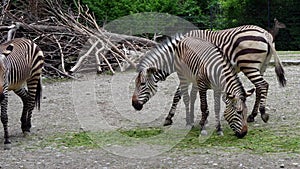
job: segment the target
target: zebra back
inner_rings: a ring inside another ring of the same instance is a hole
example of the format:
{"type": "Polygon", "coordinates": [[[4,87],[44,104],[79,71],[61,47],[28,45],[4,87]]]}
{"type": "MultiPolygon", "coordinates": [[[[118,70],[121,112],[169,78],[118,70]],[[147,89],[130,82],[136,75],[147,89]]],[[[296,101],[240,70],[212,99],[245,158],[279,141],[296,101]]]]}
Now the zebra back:
{"type": "MultiPolygon", "coordinates": [[[[262,28],[255,25],[244,25],[242,26],[228,29],[216,31],[202,30],[194,30],[189,32],[184,36],[198,37],[206,40],[218,46],[231,61],[232,63],[236,63],[236,60],[239,55],[236,53],[237,47],[242,44],[239,44],[244,42],[248,43],[249,48],[256,49],[263,48],[259,46],[256,46],[250,45],[256,42],[261,42],[261,44],[270,45],[272,44],[273,40],[272,36],[267,31],[262,28]]],[[[256,51],[251,51],[254,52],[256,51]]],[[[264,51],[267,52],[269,51],[264,51]]]]}
{"type": "Polygon", "coordinates": [[[223,55],[219,48],[207,41],[199,38],[193,37],[187,37],[182,40],[178,43],[177,50],[177,56],[180,61],[176,63],[179,71],[186,71],[180,69],[185,63],[190,70],[193,76],[194,76],[198,79],[194,80],[198,82],[202,85],[201,88],[205,89],[210,88],[223,91],[225,93],[240,97],[245,97],[245,91],[239,78],[233,67],[231,65],[229,60],[225,57],[223,55]]]}
{"type": "Polygon", "coordinates": [[[189,32],[184,36],[198,37],[206,40],[211,42],[220,48],[226,57],[228,57],[232,65],[233,65],[237,72],[242,71],[248,77],[250,81],[255,81],[256,77],[249,75],[253,70],[257,70],[262,74],[264,73],[272,55],[274,56],[275,66],[275,70],[279,83],[282,87],[286,85],[286,81],[282,64],[278,56],[274,46],[274,40],[272,36],[269,32],[262,28],[255,25],[245,25],[238,27],[218,31],[198,30],[194,30],[189,32]]]}

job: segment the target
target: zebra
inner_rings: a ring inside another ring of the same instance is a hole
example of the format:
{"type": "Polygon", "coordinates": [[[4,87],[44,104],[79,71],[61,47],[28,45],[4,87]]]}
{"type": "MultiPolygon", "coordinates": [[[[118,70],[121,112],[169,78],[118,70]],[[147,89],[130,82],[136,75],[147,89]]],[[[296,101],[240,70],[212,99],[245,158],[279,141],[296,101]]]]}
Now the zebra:
{"type": "Polygon", "coordinates": [[[35,106],[40,110],[40,101],[42,92],[41,79],[42,70],[44,62],[44,56],[42,51],[38,45],[28,39],[22,38],[17,38],[0,45],[1,58],[0,61],[0,92],[1,114],[1,120],[3,125],[4,131],[4,149],[10,149],[11,145],[10,138],[9,140],[8,125],[7,107],[8,103],[8,91],[13,90],[21,99],[23,104],[23,108],[21,118],[21,126],[22,132],[26,135],[30,132],[32,112],[35,106]],[[28,89],[24,88],[25,83],[28,89]]]}
{"type": "MultiPolygon", "coordinates": [[[[193,30],[185,34],[185,36],[198,37],[208,41],[219,47],[224,54],[230,61],[230,62],[238,74],[241,70],[254,85],[256,89],[256,98],[252,113],[248,116],[247,121],[252,123],[257,115],[259,110],[263,121],[267,122],[270,116],[265,112],[265,108],[268,89],[268,83],[264,80],[263,75],[270,60],[273,54],[275,62],[275,70],[280,86],[285,86],[286,84],[283,67],[274,47],[272,35],[262,28],[254,25],[246,25],[238,27],[219,31],[197,30],[193,30]]],[[[178,87],[174,95],[173,102],[168,115],[165,120],[164,125],[172,125],[172,117],[174,116],[177,104],[181,98],[180,86],[178,87]]],[[[193,107],[198,89],[193,85],[191,92],[191,107],[193,107]]],[[[191,108],[190,116],[186,117],[187,125],[193,125],[194,121],[194,110],[191,108]]]]}
{"type": "Polygon", "coordinates": [[[165,80],[171,73],[177,72],[179,78],[187,115],[189,111],[189,103],[188,86],[191,82],[199,88],[200,94],[202,117],[200,123],[201,134],[206,135],[205,124],[209,113],[207,107],[206,92],[209,88],[214,89],[215,104],[216,102],[215,110],[217,123],[216,128],[218,133],[222,136],[222,132],[219,115],[220,107],[220,101],[221,93],[224,92],[224,101],[226,104],[226,108],[224,115],[230,126],[235,133],[237,137],[241,138],[245,136],[248,130],[246,118],[247,111],[247,107],[245,103],[247,97],[251,95],[251,91],[247,92],[244,89],[236,73],[230,64],[228,60],[224,59],[223,55],[217,47],[211,43],[198,38],[190,37],[185,38],[184,36],[177,35],[171,39],[167,39],[167,41],[159,45],[146,54],[137,66],[138,75],[136,78],[135,83],[136,87],[132,97],[132,106],[137,110],[141,110],[143,106],[157,91],[157,82],[165,80]]]}

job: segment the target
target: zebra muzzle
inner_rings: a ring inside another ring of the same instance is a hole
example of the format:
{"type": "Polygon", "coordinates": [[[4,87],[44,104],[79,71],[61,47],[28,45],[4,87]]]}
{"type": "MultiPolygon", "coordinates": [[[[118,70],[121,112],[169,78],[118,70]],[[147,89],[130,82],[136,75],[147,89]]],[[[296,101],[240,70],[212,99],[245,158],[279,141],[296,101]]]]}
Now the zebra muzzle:
{"type": "Polygon", "coordinates": [[[247,134],[248,128],[245,124],[245,127],[244,125],[241,131],[242,132],[236,132],[235,134],[238,138],[242,138],[247,134]]]}
{"type": "Polygon", "coordinates": [[[139,102],[136,95],[133,95],[132,98],[132,105],[135,109],[139,111],[140,110],[143,108],[143,104],[139,102]]]}

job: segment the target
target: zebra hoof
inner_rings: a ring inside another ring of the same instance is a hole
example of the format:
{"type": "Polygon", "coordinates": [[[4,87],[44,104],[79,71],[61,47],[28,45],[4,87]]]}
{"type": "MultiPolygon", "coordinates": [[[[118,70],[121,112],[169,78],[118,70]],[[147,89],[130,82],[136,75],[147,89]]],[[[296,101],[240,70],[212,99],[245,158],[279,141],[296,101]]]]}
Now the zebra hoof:
{"type": "Polygon", "coordinates": [[[185,127],[185,129],[189,130],[193,128],[193,125],[189,124],[188,123],[185,127]]]}
{"type": "Polygon", "coordinates": [[[262,114],[261,117],[264,122],[267,123],[269,119],[269,114],[265,113],[266,114],[262,114]]]}
{"type": "Polygon", "coordinates": [[[187,123],[186,126],[193,127],[194,125],[194,123],[187,123]]]}
{"type": "Polygon", "coordinates": [[[10,150],[11,148],[11,143],[8,143],[4,144],[4,150],[10,150]]]}
{"type": "Polygon", "coordinates": [[[254,116],[253,115],[249,115],[247,119],[247,122],[254,122],[254,116]]]}
{"type": "Polygon", "coordinates": [[[168,126],[173,124],[171,123],[173,123],[171,119],[166,119],[163,125],[164,126],[168,126]]]}
{"type": "Polygon", "coordinates": [[[217,135],[221,136],[225,136],[224,135],[223,131],[219,131],[218,130],[217,135]]]}
{"type": "Polygon", "coordinates": [[[24,137],[30,136],[30,132],[28,131],[24,131],[23,134],[24,137]]]}
{"type": "Polygon", "coordinates": [[[201,130],[201,135],[203,136],[207,136],[208,134],[206,130],[201,130]]]}

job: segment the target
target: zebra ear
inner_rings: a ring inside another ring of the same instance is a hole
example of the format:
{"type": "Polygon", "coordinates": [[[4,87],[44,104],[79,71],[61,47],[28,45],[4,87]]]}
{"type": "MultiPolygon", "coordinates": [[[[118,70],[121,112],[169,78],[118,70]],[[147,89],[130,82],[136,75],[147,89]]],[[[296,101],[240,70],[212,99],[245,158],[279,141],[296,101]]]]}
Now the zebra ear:
{"type": "Polygon", "coordinates": [[[247,91],[246,92],[246,97],[248,97],[252,95],[254,93],[255,89],[256,88],[253,88],[247,91]]]}
{"type": "Polygon", "coordinates": [[[227,93],[227,97],[230,99],[234,99],[235,97],[236,96],[230,93],[227,93]]]}
{"type": "Polygon", "coordinates": [[[6,48],[6,49],[2,51],[2,55],[5,57],[9,55],[12,51],[14,47],[14,45],[13,44],[9,44],[6,48]]]}
{"type": "Polygon", "coordinates": [[[151,67],[147,69],[147,74],[150,75],[155,74],[153,73],[157,72],[157,68],[153,67],[151,67]]]}

